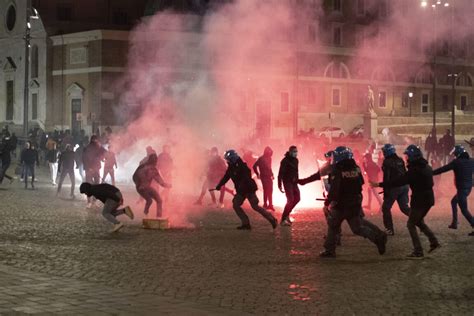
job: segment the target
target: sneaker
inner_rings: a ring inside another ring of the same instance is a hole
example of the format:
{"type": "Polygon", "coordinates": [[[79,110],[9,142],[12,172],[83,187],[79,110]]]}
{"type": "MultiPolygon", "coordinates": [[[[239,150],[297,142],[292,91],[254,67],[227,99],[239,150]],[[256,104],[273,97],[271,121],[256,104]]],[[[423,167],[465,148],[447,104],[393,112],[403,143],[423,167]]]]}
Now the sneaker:
{"type": "Polygon", "coordinates": [[[457,229],[457,223],[452,223],[447,227],[450,229],[457,229]]]}
{"type": "Polygon", "coordinates": [[[125,214],[131,219],[133,220],[134,218],[134,214],[132,210],[129,206],[126,206],[124,210],[125,214]]]}
{"type": "Polygon", "coordinates": [[[275,212],[275,209],[273,205],[270,205],[270,207],[269,205],[267,209],[272,211],[275,212]]]}
{"type": "Polygon", "coordinates": [[[376,245],[378,249],[379,254],[382,255],[385,253],[386,249],[387,238],[387,234],[385,233],[383,233],[378,239],[376,242],[376,245]]]}
{"type": "Polygon", "coordinates": [[[323,251],[319,253],[319,257],[324,258],[336,258],[336,256],[335,252],[331,252],[327,250],[323,251]]]}
{"type": "Polygon", "coordinates": [[[250,224],[245,224],[247,225],[242,225],[236,228],[239,230],[251,230],[251,228],[250,224]]]}
{"type": "Polygon", "coordinates": [[[264,204],[262,207],[265,209],[268,209],[268,205],[264,204]]]}
{"type": "Polygon", "coordinates": [[[408,259],[413,259],[415,260],[424,259],[424,257],[423,253],[415,252],[413,252],[405,257],[408,259]]]}
{"type": "Polygon", "coordinates": [[[282,220],[280,224],[281,226],[285,226],[290,227],[292,226],[292,222],[287,218],[287,219],[282,220]]]}
{"type": "Polygon", "coordinates": [[[112,232],[118,232],[122,227],[123,229],[124,225],[123,223],[117,223],[119,224],[115,224],[113,229],[112,232]]]}
{"type": "Polygon", "coordinates": [[[433,252],[441,247],[441,244],[437,243],[436,244],[430,245],[430,250],[429,248],[428,253],[432,253],[433,252]]]}
{"type": "Polygon", "coordinates": [[[278,225],[278,221],[274,216],[271,221],[270,221],[273,228],[274,229],[276,229],[278,225]]]}
{"type": "Polygon", "coordinates": [[[386,228],[385,233],[390,236],[394,236],[394,232],[393,229],[387,229],[386,228]]]}

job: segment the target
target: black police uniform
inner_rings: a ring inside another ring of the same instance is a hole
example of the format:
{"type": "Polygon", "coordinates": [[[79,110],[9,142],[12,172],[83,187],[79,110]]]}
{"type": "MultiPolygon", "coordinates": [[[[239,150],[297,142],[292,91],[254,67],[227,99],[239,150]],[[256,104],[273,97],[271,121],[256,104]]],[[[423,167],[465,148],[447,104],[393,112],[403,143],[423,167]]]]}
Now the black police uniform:
{"type": "MultiPolygon", "coordinates": [[[[398,187],[388,188],[384,191],[384,198],[382,206],[383,220],[385,228],[393,233],[394,229],[391,209],[396,200],[402,213],[408,216],[410,211],[408,194],[409,190],[408,185],[398,187]]],[[[383,175],[383,182],[388,182],[399,177],[404,175],[406,172],[405,163],[400,157],[395,154],[385,158],[382,165],[383,175]]]]}
{"type": "Polygon", "coordinates": [[[324,245],[327,254],[335,254],[337,233],[340,232],[342,222],[346,220],[354,234],[367,238],[377,245],[380,254],[385,253],[385,247],[387,235],[375,225],[367,221],[370,225],[365,225],[361,217],[362,191],[362,186],[364,182],[361,171],[353,159],[347,159],[336,164],[330,176],[331,180],[331,185],[327,199],[325,203],[329,208],[328,215],[328,231],[326,240],[324,245]]]}
{"type": "Polygon", "coordinates": [[[242,205],[247,198],[252,208],[259,213],[272,224],[273,228],[276,228],[277,224],[277,220],[268,212],[263,208],[259,206],[259,201],[256,195],[257,187],[256,183],[251,177],[251,172],[247,165],[239,158],[235,163],[229,164],[226,172],[224,176],[216,187],[216,190],[220,190],[231,178],[235,186],[236,194],[233,200],[233,206],[234,210],[241,221],[243,225],[239,228],[250,229],[250,222],[248,217],[242,208],[242,205]]]}
{"type": "Polygon", "coordinates": [[[421,158],[408,163],[408,169],[406,174],[398,178],[386,183],[384,182],[379,184],[383,189],[397,187],[408,184],[412,191],[410,207],[411,207],[407,224],[414,248],[414,254],[423,256],[423,250],[416,227],[427,236],[430,242],[430,250],[435,249],[440,245],[432,230],[424,223],[424,218],[434,204],[433,181],[433,171],[426,160],[421,158]]]}

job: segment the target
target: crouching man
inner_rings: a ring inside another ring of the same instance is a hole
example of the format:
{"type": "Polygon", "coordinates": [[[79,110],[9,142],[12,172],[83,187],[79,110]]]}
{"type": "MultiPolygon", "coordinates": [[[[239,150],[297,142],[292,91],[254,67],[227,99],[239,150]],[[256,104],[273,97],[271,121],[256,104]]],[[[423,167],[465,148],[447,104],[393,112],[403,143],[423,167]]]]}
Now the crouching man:
{"type": "Polygon", "coordinates": [[[134,214],[129,206],[119,209],[119,208],[123,203],[123,198],[122,194],[119,189],[114,186],[107,184],[99,184],[93,185],[86,182],[81,184],[80,189],[80,194],[86,194],[87,198],[93,197],[99,200],[104,203],[102,214],[104,217],[106,219],[114,225],[112,232],[117,232],[125,225],[115,218],[120,215],[126,214],[130,219],[134,219],[134,214]]]}
{"type": "Polygon", "coordinates": [[[251,228],[249,218],[241,207],[245,200],[247,199],[253,209],[259,213],[266,219],[269,221],[274,229],[277,227],[278,222],[275,217],[263,208],[259,206],[259,201],[256,195],[257,185],[251,176],[251,172],[248,166],[244,163],[235,150],[229,150],[225,153],[224,157],[227,162],[228,166],[227,170],[224,176],[216,187],[218,191],[232,178],[236,191],[236,194],[233,200],[233,208],[243,224],[236,229],[243,230],[250,230],[251,228]]]}

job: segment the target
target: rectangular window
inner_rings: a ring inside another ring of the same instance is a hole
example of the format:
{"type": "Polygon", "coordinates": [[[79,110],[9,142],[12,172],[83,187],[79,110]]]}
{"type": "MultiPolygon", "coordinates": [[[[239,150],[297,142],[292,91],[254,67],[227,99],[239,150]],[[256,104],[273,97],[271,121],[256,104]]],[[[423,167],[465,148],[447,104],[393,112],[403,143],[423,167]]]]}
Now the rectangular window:
{"type": "Polygon", "coordinates": [[[78,48],[71,48],[69,52],[69,58],[70,64],[82,64],[87,62],[87,48],[85,47],[80,47],[78,48]]]}
{"type": "Polygon", "coordinates": [[[460,99],[460,110],[465,111],[467,108],[468,99],[466,95],[462,95],[460,99]]]}
{"type": "Polygon", "coordinates": [[[11,80],[6,82],[6,120],[9,121],[13,120],[14,114],[14,81],[11,80]]]}
{"type": "Polygon", "coordinates": [[[39,94],[35,93],[33,94],[32,95],[32,119],[35,120],[38,118],[38,95],[39,94]]]}
{"type": "Polygon", "coordinates": [[[338,107],[341,106],[341,92],[340,88],[332,88],[332,106],[338,107]]]}
{"type": "Polygon", "coordinates": [[[449,96],[447,95],[443,95],[442,98],[442,110],[448,110],[449,108],[449,96]]]}
{"type": "Polygon", "coordinates": [[[342,44],[342,27],[340,26],[334,26],[333,31],[333,45],[336,46],[341,46],[342,44]]]}
{"type": "Polygon", "coordinates": [[[360,16],[364,16],[365,14],[365,0],[357,0],[357,15],[360,16]]]}
{"type": "Polygon", "coordinates": [[[380,91],[379,94],[379,107],[381,108],[385,108],[386,106],[386,92],[384,91],[380,91]]]}
{"type": "Polygon", "coordinates": [[[342,10],[342,0],[333,0],[333,10],[337,12],[341,12],[342,10]]]}
{"type": "Polygon", "coordinates": [[[285,92],[282,92],[281,95],[281,112],[289,112],[289,93],[285,92]]]}
{"type": "Polygon", "coordinates": [[[422,94],[421,111],[423,113],[428,113],[429,111],[429,95],[428,93],[424,93],[422,94]]]}

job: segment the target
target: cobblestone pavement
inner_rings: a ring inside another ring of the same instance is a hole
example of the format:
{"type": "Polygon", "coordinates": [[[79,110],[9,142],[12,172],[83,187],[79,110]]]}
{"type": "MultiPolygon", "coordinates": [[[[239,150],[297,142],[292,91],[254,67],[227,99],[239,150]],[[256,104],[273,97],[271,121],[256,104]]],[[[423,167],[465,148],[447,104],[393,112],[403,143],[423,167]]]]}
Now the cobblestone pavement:
{"type": "MultiPolygon", "coordinates": [[[[54,189],[40,182],[36,191],[24,191],[19,183],[0,187],[0,313],[57,312],[69,314],[99,312],[114,314],[126,313],[215,314],[356,314],[360,315],[377,314],[395,315],[404,314],[441,314],[474,315],[474,238],[467,236],[469,228],[463,218],[457,231],[447,229],[450,219],[447,202],[439,203],[429,215],[427,221],[444,245],[439,251],[420,261],[405,260],[404,256],[411,250],[411,243],[404,224],[405,220],[398,210],[394,211],[397,235],[389,239],[387,254],[380,257],[372,243],[351,234],[345,223],[343,229],[343,246],[338,248],[338,259],[319,260],[318,253],[322,247],[325,224],[320,210],[304,210],[294,215],[295,223],[292,228],[279,228],[273,233],[268,223],[249,210],[254,229],[250,233],[235,230],[238,220],[231,210],[202,210],[189,206],[189,227],[160,231],[142,230],[139,218],[133,222],[125,221],[127,225],[120,233],[109,234],[110,227],[100,215],[100,210],[86,210],[84,201],[54,198],[54,189]]],[[[376,225],[381,225],[381,215],[368,216],[376,225]]],[[[126,202],[135,201],[137,197],[126,192],[126,202]]],[[[428,246],[426,238],[422,237],[424,244],[428,246]]]]}

